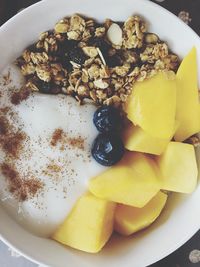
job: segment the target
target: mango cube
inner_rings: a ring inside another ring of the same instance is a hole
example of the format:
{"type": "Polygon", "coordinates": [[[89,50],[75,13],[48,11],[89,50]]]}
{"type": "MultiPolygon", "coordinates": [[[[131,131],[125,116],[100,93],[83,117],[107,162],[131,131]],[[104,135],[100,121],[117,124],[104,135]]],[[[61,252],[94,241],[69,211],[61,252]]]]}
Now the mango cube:
{"type": "Polygon", "coordinates": [[[148,153],[150,154],[159,155],[163,153],[167,146],[170,141],[169,139],[165,139],[157,138],[152,136],[146,132],[141,128],[132,124],[133,125],[130,125],[124,130],[123,135],[123,139],[126,150],[127,149],[130,151],[134,151],[148,153]]]}
{"type": "Polygon", "coordinates": [[[194,191],[196,187],[197,181],[198,171],[197,167],[195,151],[193,145],[183,143],[175,142],[170,142],[166,150],[162,155],[157,158],[158,165],[161,173],[160,180],[161,178],[161,188],[166,190],[183,193],[190,193],[194,191]]]}
{"type": "Polygon", "coordinates": [[[125,205],[121,205],[121,204],[117,206],[115,214],[115,230],[119,233],[123,235],[128,236],[141,230],[147,227],[153,223],[157,218],[159,216],[165,205],[167,200],[167,195],[161,192],[159,192],[147,205],[142,208],[137,208],[125,205]]]}
{"type": "Polygon", "coordinates": [[[54,234],[52,238],[57,241],[61,243],[80,250],[91,253],[95,253],[99,252],[106,243],[112,234],[113,228],[114,219],[115,203],[109,202],[105,200],[97,198],[91,194],[87,193],[80,198],[74,207],[69,215],[64,222],[58,229],[54,234]]]}
{"type": "Polygon", "coordinates": [[[184,59],[181,64],[178,70],[176,79],[177,81],[177,101],[176,118],[180,124],[176,132],[175,137],[175,141],[183,141],[196,133],[200,132],[200,108],[198,94],[198,82],[197,75],[198,71],[197,66],[197,55],[196,48],[193,48],[190,52],[184,59]]]}
{"type": "Polygon", "coordinates": [[[116,165],[93,178],[89,182],[89,189],[91,193],[100,198],[119,203],[137,207],[143,207],[157,194],[160,189],[160,182],[158,178],[157,169],[156,163],[149,157],[141,153],[133,152],[127,152],[123,159],[116,165]]]}
{"type": "Polygon", "coordinates": [[[128,119],[133,122],[133,124],[141,128],[152,137],[156,137],[162,139],[170,139],[174,131],[175,122],[176,104],[176,84],[175,75],[172,71],[168,75],[165,73],[161,72],[151,78],[146,80],[142,82],[137,82],[133,88],[132,93],[129,97],[125,106],[125,110],[127,114],[128,119]]]}

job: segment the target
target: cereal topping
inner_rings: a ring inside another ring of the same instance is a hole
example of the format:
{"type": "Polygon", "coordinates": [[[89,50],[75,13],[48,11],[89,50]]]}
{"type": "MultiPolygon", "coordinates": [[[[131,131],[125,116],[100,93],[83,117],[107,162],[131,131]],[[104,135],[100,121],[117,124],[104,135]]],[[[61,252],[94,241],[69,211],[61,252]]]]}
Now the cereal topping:
{"type": "Polygon", "coordinates": [[[56,24],[53,31],[48,31],[41,34],[38,41],[33,45],[25,50],[20,58],[18,58],[17,63],[26,79],[26,88],[33,91],[38,91],[51,94],[60,93],[72,96],[82,105],[85,99],[90,99],[98,105],[120,105],[125,102],[132,90],[133,86],[136,81],[142,81],[151,77],[159,71],[176,71],[179,65],[179,59],[175,54],[171,53],[166,43],[159,39],[157,35],[148,31],[146,23],[138,16],[132,16],[123,23],[114,21],[107,19],[104,23],[100,24],[92,19],[75,14],[70,17],[64,18],[56,24]]]}

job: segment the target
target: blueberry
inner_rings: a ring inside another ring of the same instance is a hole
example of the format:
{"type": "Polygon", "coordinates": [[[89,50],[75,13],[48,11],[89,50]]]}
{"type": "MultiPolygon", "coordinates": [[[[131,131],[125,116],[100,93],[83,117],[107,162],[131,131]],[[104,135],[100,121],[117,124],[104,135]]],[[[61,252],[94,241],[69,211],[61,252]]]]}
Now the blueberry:
{"type": "Polygon", "coordinates": [[[64,69],[65,69],[69,72],[71,72],[73,69],[73,67],[69,60],[70,59],[66,56],[62,56],[64,57],[61,57],[60,61],[64,69]]]}
{"type": "Polygon", "coordinates": [[[51,88],[51,84],[47,82],[41,81],[39,81],[38,84],[39,90],[41,93],[50,94],[51,88]]]}
{"type": "Polygon", "coordinates": [[[68,56],[68,52],[72,49],[76,48],[78,44],[78,42],[74,40],[67,40],[67,39],[63,41],[58,43],[58,50],[56,51],[56,55],[60,57],[63,57],[68,56]]]}
{"type": "Polygon", "coordinates": [[[100,164],[104,166],[111,166],[115,164],[119,161],[120,161],[123,156],[124,152],[124,147],[122,141],[118,135],[108,134],[110,133],[105,133],[103,134],[99,134],[95,140],[92,147],[92,155],[95,160],[100,164]]]}
{"type": "Polygon", "coordinates": [[[121,66],[123,62],[121,58],[118,54],[111,56],[109,56],[109,51],[112,47],[107,41],[101,38],[95,38],[91,43],[91,45],[98,47],[103,55],[105,59],[107,65],[112,68],[117,66],[121,66]]]}
{"type": "Polygon", "coordinates": [[[93,45],[99,48],[103,54],[108,53],[108,51],[111,47],[104,39],[100,38],[95,38],[92,44],[93,45]]]}
{"type": "Polygon", "coordinates": [[[121,128],[122,122],[120,114],[118,110],[112,106],[102,106],[94,113],[93,120],[94,123],[99,132],[115,132],[120,130],[121,128]]]}
{"type": "Polygon", "coordinates": [[[84,63],[87,58],[87,57],[84,53],[82,49],[78,47],[77,47],[75,48],[74,48],[70,50],[69,50],[68,54],[69,60],[74,62],[80,65],[84,64],[84,63]]]}
{"type": "Polygon", "coordinates": [[[36,53],[37,52],[43,52],[42,49],[38,49],[36,46],[36,44],[34,44],[30,45],[27,49],[28,51],[36,53]]]}
{"type": "Polygon", "coordinates": [[[39,91],[42,93],[47,94],[57,94],[61,93],[61,88],[57,85],[53,83],[49,82],[45,82],[41,80],[40,80],[37,85],[39,87],[39,91]]]}
{"type": "Polygon", "coordinates": [[[123,63],[122,59],[119,57],[121,56],[115,55],[111,56],[107,56],[105,59],[106,63],[107,63],[108,67],[113,68],[117,66],[121,66],[123,63]]]}

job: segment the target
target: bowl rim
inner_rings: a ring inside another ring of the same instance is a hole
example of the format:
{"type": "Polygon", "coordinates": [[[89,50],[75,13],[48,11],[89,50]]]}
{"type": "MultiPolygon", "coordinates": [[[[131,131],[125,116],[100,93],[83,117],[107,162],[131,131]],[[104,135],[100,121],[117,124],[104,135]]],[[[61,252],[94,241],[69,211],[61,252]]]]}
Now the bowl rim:
{"type": "MultiPolygon", "coordinates": [[[[150,264],[148,265],[153,264],[166,257],[178,249],[188,241],[191,237],[197,233],[200,228],[200,225],[195,225],[195,227],[188,231],[186,236],[185,234],[183,239],[177,240],[177,242],[171,247],[166,251],[162,251],[164,252],[158,256],[154,255],[156,256],[147,263],[150,264]]],[[[16,18],[18,18],[22,17],[30,12],[34,9],[39,8],[43,8],[47,3],[48,5],[49,0],[42,0],[24,9],[15,15],[6,22],[0,27],[0,33],[7,30],[7,27],[11,25],[15,22],[16,18]]],[[[200,36],[188,25],[185,23],[174,14],[160,5],[149,0],[137,0],[137,1],[142,3],[143,4],[158,8],[156,9],[160,10],[164,13],[170,18],[175,18],[177,22],[178,23],[185,27],[189,31],[200,40],[200,36]]],[[[0,241],[1,241],[12,249],[14,250],[22,256],[36,264],[47,266],[45,262],[39,261],[35,258],[29,254],[18,248],[10,241],[5,237],[3,233],[0,232],[0,241]]],[[[57,2],[59,1],[61,0],[57,0],[57,2]]]]}

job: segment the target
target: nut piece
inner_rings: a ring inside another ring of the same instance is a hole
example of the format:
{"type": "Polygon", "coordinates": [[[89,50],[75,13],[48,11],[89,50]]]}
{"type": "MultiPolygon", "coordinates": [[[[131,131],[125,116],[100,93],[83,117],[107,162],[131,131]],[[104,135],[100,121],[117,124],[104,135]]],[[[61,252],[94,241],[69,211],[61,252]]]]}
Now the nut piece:
{"type": "Polygon", "coordinates": [[[56,24],[55,28],[54,28],[56,33],[67,33],[68,29],[69,29],[69,25],[68,24],[63,22],[60,22],[56,24]]]}
{"type": "Polygon", "coordinates": [[[144,22],[145,21],[142,21],[140,17],[136,16],[131,16],[133,17],[128,18],[124,24],[123,29],[123,44],[124,48],[132,49],[133,48],[140,48],[143,46],[143,42],[144,34],[146,31],[146,26],[144,22]]]}
{"type": "Polygon", "coordinates": [[[100,37],[104,36],[106,30],[105,27],[98,27],[97,29],[96,27],[95,34],[96,37],[100,37]]]}
{"type": "Polygon", "coordinates": [[[114,69],[116,74],[119,76],[123,77],[127,75],[130,69],[130,64],[127,63],[122,66],[118,66],[114,68],[116,69],[114,69]]]}
{"type": "Polygon", "coordinates": [[[79,96],[88,97],[90,94],[88,87],[84,85],[79,85],[77,89],[78,94],[79,96]]]}
{"type": "Polygon", "coordinates": [[[78,32],[74,31],[70,31],[66,33],[68,34],[67,35],[69,39],[70,40],[79,40],[80,38],[80,34],[78,32]]]}
{"type": "Polygon", "coordinates": [[[21,66],[21,71],[24,76],[31,75],[35,73],[35,66],[31,63],[27,63],[29,64],[25,64],[21,66]]]}
{"type": "Polygon", "coordinates": [[[30,56],[31,52],[29,50],[25,50],[22,55],[22,56],[25,61],[25,62],[29,63],[31,60],[31,54],[30,56]]]}
{"type": "Polygon", "coordinates": [[[139,55],[135,52],[131,50],[124,50],[123,52],[123,56],[127,63],[133,63],[133,64],[137,63],[137,62],[139,59],[139,55]]]}
{"type": "Polygon", "coordinates": [[[144,62],[153,63],[158,60],[161,59],[166,58],[164,57],[168,56],[169,52],[167,45],[164,43],[159,43],[155,44],[151,44],[147,45],[145,50],[140,55],[141,61],[144,62]]]}
{"type": "Polygon", "coordinates": [[[32,62],[37,65],[45,63],[47,63],[49,58],[48,59],[48,55],[44,52],[40,53],[35,53],[31,52],[31,56],[30,54],[32,62]]]}
{"type": "Polygon", "coordinates": [[[113,44],[117,46],[121,46],[122,44],[122,30],[118,24],[114,23],[112,23],[112,24],[109,28],[107,32],[107,37],[109,41],[113,44]]]}
{"type": "Polygon", "coordinates": [[[38,79],[44,80],[42,81],[49,82],[51,79],[51,74],[49,66],[44,64],[40,64],[42,65],[37,65],[35,69],[38,77],[40,78],[38,79]]]}
{"type": "Polygon", "coordinates": [[[83,50],[86,55],[92,58],[96,57],[98,54],[98,52],[96,48],[91,46],[85,46],[87,47],[83,47],[83,50]]]}
{"type": "Polygon", "coordinates": [[[159,40],[159,38],[156,34],[152,33],[147,33],[145,36],[145,42],[148,44],[156,44],[159,40]]]}
{"type": "Polygon", "coordinates": [[[88,74],[90,79],[97,79],[100,75],[100,69],[98,65],[96,64],[92,64],[90,68],[88,70],[88,74]]]}
{"type": "Polygon", "coordinates": [[[119,97],[115,95],[111,97],[106,99],[103,103],[105,105],[111,105],[118,106],[121,101],[119,97]]]}
{"type": "Polygon", "coordinates": [[[94,85],[98,88],[102,89],[106,89],[109,85],[109,84],[101,79],[96,80],[94,81],[94,85]]]}

